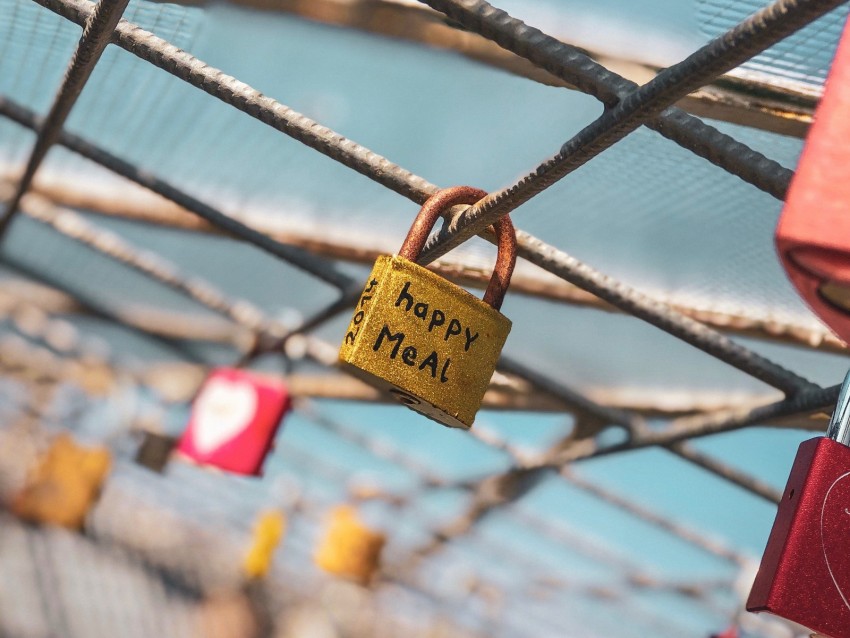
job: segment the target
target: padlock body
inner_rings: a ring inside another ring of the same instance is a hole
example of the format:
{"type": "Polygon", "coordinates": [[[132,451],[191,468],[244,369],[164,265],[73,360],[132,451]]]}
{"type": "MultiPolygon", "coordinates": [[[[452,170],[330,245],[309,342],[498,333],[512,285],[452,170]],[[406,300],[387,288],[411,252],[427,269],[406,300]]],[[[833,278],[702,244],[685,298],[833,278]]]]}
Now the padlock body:
{"type": "Polygon", "coordinates": [[[776,246],[786,271],[802,297],[821,319],[844,341],[850,343],[850,264],[850,178],[850,146],[846,143],[850,136],[850,60],[850,39],[846,25],[833,63],[795,174],[791,182],[776,234],[776,246]],[[825,283],[844,288],[843,294],[829,294],[824,288],[825,283]]]}
{"type": "Polygon", "coordinates": [[[824,436],[804,442],[800,445],[747,605],[748,611],[767,611],[831,638],[850,638],[850,507],[850,448],[824,436]]]}
{"type": "Polygon", "coordinates": [[[287,388],[282,382],[237,368],[218,368],[210,373],[193,403],[189,422],[176,449],[182,456],[197,463],[213,466],[226,471],[247,475],[260,475],[263,463],[273,444],[274,438],[283,417],[290,407],[291,401],[287,388]]]}
{"type": "Polygon", "coordinates": [[[511,321],[483,301],[432,272],[400,256],[381,256],[377,260],[358,303],[339,352],[340,362],[363,380],[396,398],[409,407],[445,425],[466,429],[472,425],[511,327],[511,321]]]}
{"type": "Polygon", "coordinates": [[[314,556],[315,563],[322,569],[329,573],[356,581],[363,585],[368,584],[378,569],[382,551],[386,541],[385,535],[371,529],[361,522],[356,512],[351,506],[344,505],[334,508],[331,512],[330,524],[314,556]]]}
{"type": "Polygon", "coordinates": [[[143,435],[143,441],[136,454],[135,461],[140,465],[158,473],[162,473],[168,461],[169,456],[179,440],[173,437],[158,433],[147,431],[143,435]]]}
{"type": "Polygon", "coordinates": [[[69,434],[63,433],[53,440],[49,449],[33,472],[23,490],[13,498],[10,509],[22,519],[37,523],[57,525],[73,529],[82,529],[87,514],[94,504],[111,466],[111,454],[107,448],[99,446],[89,448],[77,444],[69,434]]]}

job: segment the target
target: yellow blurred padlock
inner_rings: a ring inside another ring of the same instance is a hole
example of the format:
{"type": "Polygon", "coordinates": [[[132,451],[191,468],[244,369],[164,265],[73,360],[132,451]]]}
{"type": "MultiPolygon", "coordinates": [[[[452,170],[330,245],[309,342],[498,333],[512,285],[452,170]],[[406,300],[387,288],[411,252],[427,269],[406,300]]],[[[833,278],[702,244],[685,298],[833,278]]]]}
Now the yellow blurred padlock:
{"type": "Polygon", "coordinates": [[[30,522],[57,525],[73,529],[81,529],[86,515],[94,503],[111,466],[111,453],[103,446],[87,447],[78,445],[69,434],[63,433],[54,438],[49,448],[32,472],[24,488],[16,495],[11,504],[11,511],[22,519],[30,522]]]}
{"type": "Polygon", "coordinates": [[[250,578],[256,579],[264,577],[270,569],[275,550],[280,543],[286,529],[286,518],[283,512],[276,510],[269,510],[260,514],[254,526],[253,531],[252,545],[243,562],[243,572],[250,578]]]}
{"type": "Polygon", "coordinates": [[[366,527],[360,520],[354,507],[347,505],[340,505],[331,510],[329,527],[314,557],[315,563],[322,569],[332,574],[353,580],[363,585],[368,584],[378,568],[382,549],[386,540],[385,536],[366,527]]]}

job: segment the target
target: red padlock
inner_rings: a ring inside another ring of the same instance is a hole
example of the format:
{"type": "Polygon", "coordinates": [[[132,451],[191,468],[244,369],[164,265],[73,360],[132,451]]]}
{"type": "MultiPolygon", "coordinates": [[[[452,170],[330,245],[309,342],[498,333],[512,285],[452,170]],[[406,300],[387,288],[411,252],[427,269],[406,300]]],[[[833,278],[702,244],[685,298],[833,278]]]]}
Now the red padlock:
{"type": "Polygon", "coordinates": [[[850,343],[850,37],[846,25],[819,105],[791,186],[776,233],[776,245],[787,273],[803,298],[821,319],[845,342],[850,343]]]}
{"type": "MultiPolygon", "coordinates": [[[[832,638],[850,638],[850,552],[846,551],[850,530],[850,376],[848,372],[826,436],[801,443],[746,608],[751,611],[768,611],[832,638]]],[[[791,185],[776,235],[776,244],[785,270],[805,301],[838,336],[850,344],[850,130],[850,38],[846,24],[815,119],[791,185]]]]}
{"type": "Polygon", "coordinates": [[[232,368],[218,368],[208,376],[193,404],[190,419],[177,448],[179,453],[198,463],[209,465],[231,472],[249,475],[260,475],[263,463],[270,449],[282,419],[291,406],[291,399],[284,383],[242,369],[232,368]]]}
{"type": "Polygon", "coordinates": [[[747,605],[749,611],[767,611],[805,626],[829,638],[850,638],[850,553],[847,548],[850,537],[850,373],[847,374],[825,438],[819,437],[804,442],[800,445],[747,605]]]}

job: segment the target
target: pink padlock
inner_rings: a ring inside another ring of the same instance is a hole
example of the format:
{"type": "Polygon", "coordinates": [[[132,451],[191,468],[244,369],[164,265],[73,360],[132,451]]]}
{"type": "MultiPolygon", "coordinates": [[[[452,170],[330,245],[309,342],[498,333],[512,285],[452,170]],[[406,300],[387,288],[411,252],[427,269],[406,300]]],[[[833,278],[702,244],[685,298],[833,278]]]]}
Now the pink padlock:
{"type": "Polygon", "coordinates": [[[246,370],[235,368],[218,368],[210,373],[193,403],[189,422],[176,449],[180,454],[197,463],[216,467],[229,472],[257,476],[261,475],[263,463],[272,446],[275,435],[285,415],[291,407],[291,399],[285,383],[246,370]]]}

